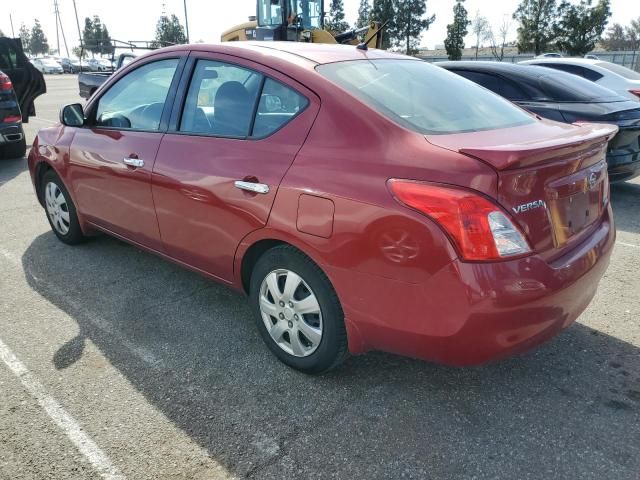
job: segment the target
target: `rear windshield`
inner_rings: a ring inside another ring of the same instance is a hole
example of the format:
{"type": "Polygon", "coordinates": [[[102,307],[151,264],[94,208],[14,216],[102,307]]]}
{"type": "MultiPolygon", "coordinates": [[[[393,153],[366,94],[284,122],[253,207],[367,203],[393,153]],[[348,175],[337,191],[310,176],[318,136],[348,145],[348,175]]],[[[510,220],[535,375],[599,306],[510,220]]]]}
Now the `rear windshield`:
{"type": "Polygon", "coordinates": [[[640,74],[626,67],[621,66],[613,63],[607,62],[600,62],[596,64],[596,65],[619,75],[627,79],[634,80],[640,80],[640,74]]]}
{"type": "Polygon", "coordinates": [[[538,79],[540,87],[551,100],[562,102],[606,102],[625,101],[626,99],[618,95],[614,92],[606,88],[585,79],[569,73],[559,72],[546,74],[538,79]]]}
{"type": "Polygon", "coordinates": [[[501,97],[455,74],[422,61],[410,60],[360,60],[334,63],[317,66],[318,72],[385,116],[405,127],[423,134],[444,134],[496,129],[516,126],[535,122],[531,116],[501,97]]]}

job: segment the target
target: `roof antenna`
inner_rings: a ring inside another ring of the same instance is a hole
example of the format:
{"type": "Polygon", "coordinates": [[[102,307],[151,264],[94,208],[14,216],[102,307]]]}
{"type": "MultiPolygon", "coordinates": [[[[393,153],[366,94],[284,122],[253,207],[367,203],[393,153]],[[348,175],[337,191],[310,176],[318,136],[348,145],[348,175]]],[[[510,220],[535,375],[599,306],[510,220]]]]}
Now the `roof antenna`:
{"type": "Polygon", "coordinates": [[[362,50],[367,51],[368,49],[368,42],[373,38],[379,35],[383,30],[389,22],[390,20],[388,19],[373,33],[367,38],[362,42],[357,45],[356,48],[362,50]]]}

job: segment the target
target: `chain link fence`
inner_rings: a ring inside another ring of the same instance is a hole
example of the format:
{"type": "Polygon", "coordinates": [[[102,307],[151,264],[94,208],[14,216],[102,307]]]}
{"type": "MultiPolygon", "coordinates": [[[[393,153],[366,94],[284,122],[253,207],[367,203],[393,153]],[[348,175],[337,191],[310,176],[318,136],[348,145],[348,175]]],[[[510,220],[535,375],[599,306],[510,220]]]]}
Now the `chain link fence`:
{"type": "MultiPolygon", "coordinates": [[[[640,72],[640,51],[609,51],[605,52],[594,52],[592,54],[597,56],[600,60],[611,62],[640,72]]],[[[521,61],[533,59],[535,56],[532,54],[519,54],[517,55],[505,55],[502,61],[504,62],[517,63],[521,61]]],[[[431,62],[448,61],[447,55],[437,55],[435,56],[418,54],[417,57],[426,61],[431,62]]],[[[461,60],[498,61],[493,55],[479,55],[476,60],[475,55],[463,55],[461,60]]]]}

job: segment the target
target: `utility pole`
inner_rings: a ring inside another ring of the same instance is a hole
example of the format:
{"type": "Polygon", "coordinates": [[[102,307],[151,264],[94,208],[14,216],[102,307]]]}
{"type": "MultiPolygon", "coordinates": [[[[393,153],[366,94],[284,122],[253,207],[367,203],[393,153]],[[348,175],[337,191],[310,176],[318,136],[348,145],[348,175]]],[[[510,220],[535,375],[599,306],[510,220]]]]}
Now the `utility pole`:
{"type": "Polygon", "coordinates": [[[12,17],[11,13],[8,15],[10,16],[10,20],[12,35],[13,38],[16,38],[13,24],[12,17]]]}
{"type": "Polygon", "coordinates": [[[58,7],[57,0],[54,0],[54,12],[56,20],[56,29],[57,49],[57,55],[60,56],[61,52],[60,52],[59,31],[59,26],[58,7]]]}
{"type": "Polygon", "coordinates": [[[189,36],[188,16],[187,13],[187,0],[184,0],[184,11],[185,19],[186,35],[186,39],[187,43],[190,43],[189,36]]]}
{"type": "MultiPolygon", "coordinates": [[[[59,23],[60,27],[60,31],[62,35],[64,46],[65,46],[66,56],[69,57],[69,53],[68,46],[66,41],[66,37],[64,31],[63,25],[61,19],[60,12],[59,8],[57,4],[57,0],[56,1],[56,10],[57,16],[56,14],[57,19],[57,23],[59,23]]],[[[59,54],[60,56],[60,52],[59,50],[59,54]]]]}

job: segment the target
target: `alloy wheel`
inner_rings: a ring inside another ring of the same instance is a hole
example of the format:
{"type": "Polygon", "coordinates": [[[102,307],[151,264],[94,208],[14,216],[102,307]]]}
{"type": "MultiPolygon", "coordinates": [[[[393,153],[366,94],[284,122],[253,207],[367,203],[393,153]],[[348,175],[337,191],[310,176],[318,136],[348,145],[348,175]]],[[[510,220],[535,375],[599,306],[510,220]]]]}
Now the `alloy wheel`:
{"type": "Polygon", "coordinates": [[[305,357],[311,355],[319,346],[322,338],[323,328],[322,314],[317,297],[306,282],[295,272],[285,269],[278,269],[270,272],[263,280],[260,288],[259,305],[262,319],[268,332],[277,345],[288,354],[298,357],[305,357]]]}
{"type": "Polygon", "coordinates": [[[69,231],[70,227],[70,216],[67,201],[63,193],[57,184],[53,182],[47,182],[45,189],[45,201],[47,213],[52,224],[56,231],[62,235],[66,235],[69,231]]]}

